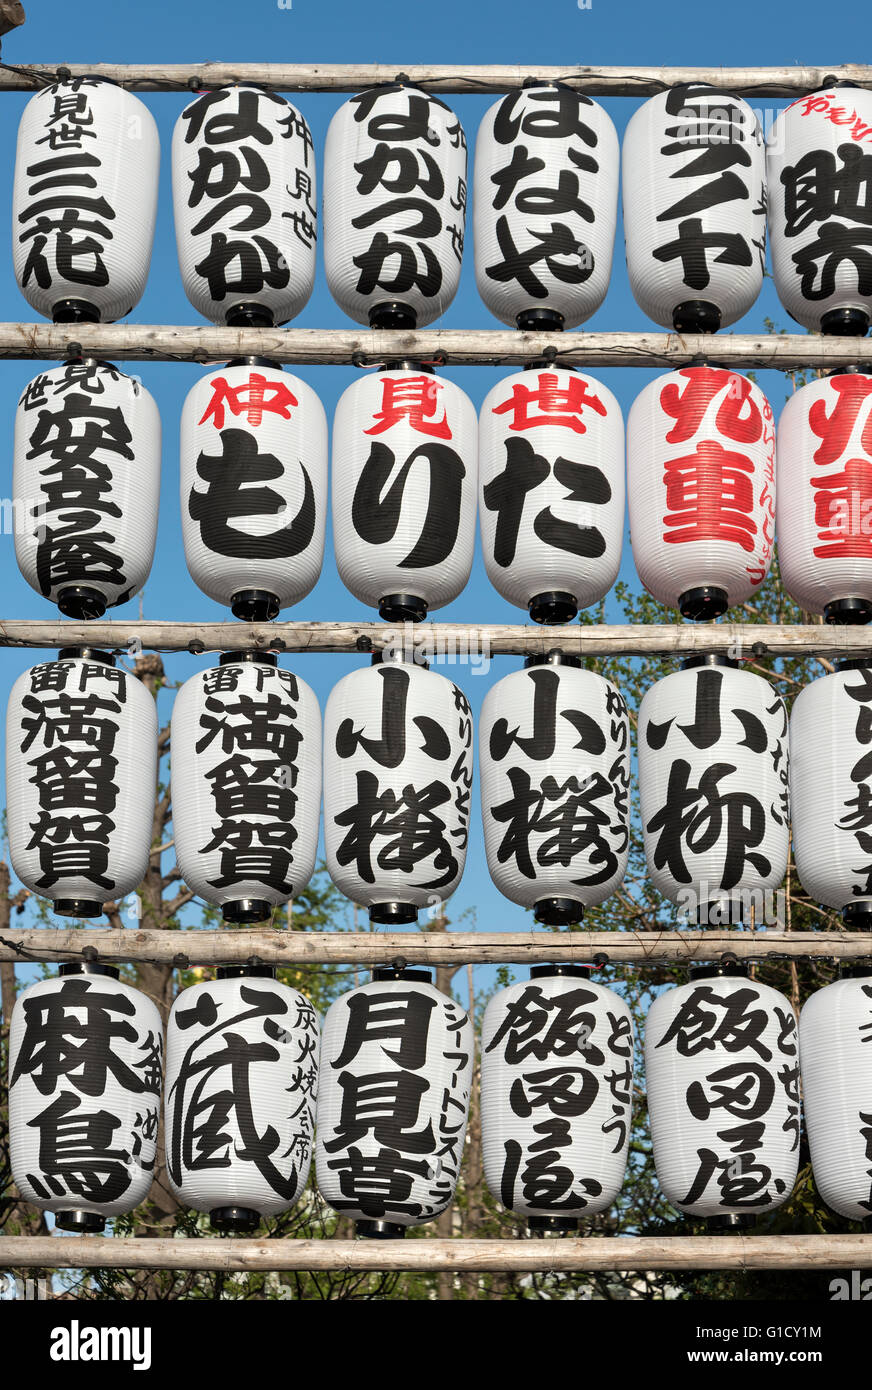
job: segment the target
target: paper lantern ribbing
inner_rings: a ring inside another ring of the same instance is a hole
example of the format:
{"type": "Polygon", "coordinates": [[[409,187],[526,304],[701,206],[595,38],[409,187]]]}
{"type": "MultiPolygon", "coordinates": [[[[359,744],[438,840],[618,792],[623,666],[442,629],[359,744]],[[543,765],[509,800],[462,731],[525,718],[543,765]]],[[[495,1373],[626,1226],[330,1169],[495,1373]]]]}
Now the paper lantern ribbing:
{"type": "Polygon", "coordinates": [[[800,1012],[799,1045],[805,1117],[815,1184],[828,1207],[852,1221],[863,1221],[872,1230],[872,1082],[868,1055],[872,1024],[872,971],[861,967],[842,969],[842,978],[811,995],[800,1012]]]}
{"type": "Polygon", "coordinates": [[[468,837],[472,775],[472,720],[468,700],[455,683],[432,671],[398,661],[388,660],[347,675],[332,689],[324,715],[324,829],[327,866],[334,883],[351,901],[369,908],[373,922],[415,922],[418,908],[447,900],[456,889],[464,869],[468,837]]]}
{"type": "Polygon", "coordinates": [[[177,119],[172,142],[173,198],[178,258],[185,292],[196,310],[215,324],[268,327],[288,322],[305,307],[314,286],[317,231],[316,177],[312,135],[302,114],[280,95],[243,84],[207,92],[188,105],[177,119]]]}
{"type": "Polygon", "coordinates": [[[798,1043],[795,1015],[785,995],[748,978],[745,966],[698,968],[691,972],[691,982],[660,994],[648,1012],[645,1028],[645,1059],[648,1107],[657,1179],[668,1201],[681,1212],[708,1218],[714,1228],[753,1224],[755,1215],[777,1209],[790,1197],[798,1170],[800,1122],[798,1043]]]}
{"type": "Polygon", "coordinates": [[[227,1232],[255,1230],[261,1219],[287,1211],[298,1201],[306,1185],[311,1161],[318,1073],[319,1029],[316,1012],[306,996],[276,980],[273,967],[220,967],[215,981],[203,982],[179,992],[168,1022],[165,1097],[166,1158],[170,1184],[182,1205],[211,1214],[212,1227],[227,1232]]]}
{"type": "Polygon", "coordinates": [[[808,383],[788,398],[779,420],[777,436],[777,528],[780,575],[789,594],[805,611],[824,615],[828,622],[867,623],[872,613],[872,374],[844,372],[808,383]]]}
{"type": "Polygon", "coordinates": [[[172,717],[172,791],[174,836],[178,868],[187,886],[209,903],[222,908],[224,920],[238,922],[260,921],[270,916],[273,907],[302,892],[314,871],[318,837],[321,778],[321,726],[318,702],[310,688],[290,671],[277,669],[275,656],[262,653],[225,653],[219,666],[191,677],[176,695],[172,717]]]}
{"type": "Polygon", "coordinates": [[[619,574],[623,534],[625,490],[623,418],[614,395],[593,378],[567,369],[527,369],[502,380],[486,397],[481,410],[479,433],[480,528],[486,569],[492,584],[505,599],[529,611],[534,622],[569,623],[581,609],[604,598],[619,574]]]}
{"type": "Polygon", "coordinates": [[[56,913],[86,917],[100,916],[103,902],[124,897],[139,885],[148,869],[157,768],[157,719],[154,699],[139,680],[114,667],[113,657],[87,649],[64,649],[59,660],[41,664],[22,673],[13,686],[7,710],[6,741],[6,783],[10,855],[13,871],[32,892],[51,899],[56,913]]]}
{"type": "Polygon", "coordinates": [[[331,1006],[324,1020],[317,1114],[316,1175],[321,1196],[336,1212],[358,1220],[358,1234],[378,1237],[403,1236],[406,1227],[426,1223],[448,1207],[453,1199],[464,1148],[474,1053],[474,1036],[471,1021],[461,1005],[432,986],[428,970],[375,969],[372,981],[343,995],[331,1006]]]}
{"type": "Polygon", "coordinates": [[[575,668],[565,657],[557,664],[553,661],[510,674],[493,685],[483,702],[479,730],[479,755],[485,843],[489,871],[496,886],[511,901],[535,910],[536,920],[552,926],[580,922],[585,908],[604,901],[622,881],[627,866],[629,838],[630,735],[626,703],[616,687],[595,673],[575,668]]]}
{"type": "Polygon", "coordinates": [[[733,920],[755,904],[757,921],[762,920],[762,894],[779,886],[787,867],[789,831],[787,710],[767,679],[733,668],[721,658],[701,658],[690,668],[670,674],[647,689],[637,716],[640,806],[648,871],[654,886],[694,920],[719,924],[733,920]]]}
{"type": "Polygon", "coordinates": [[[255,359],[218,369],[196,383],[186,398],[181,418],[180,497],[186,563],[198,587],[214,600],[230,606],[235,616],[246,621],[267,621],[306,596],[317,582],[323,559],[327,498],[327,425],[324,407],[310,387],[275,364],[255,359]]]}
{"type": "Polygon", "coordinates": [[[374,608],[388,621],[418,620],[457,597],[469,579],[474,553],[477,482],[477,416],[472,402],[455,383],[420,370],[390,370],[356,380],[340,397],[334,419],[332,455],[332,491],[334,546],[340,578],[355,597],[374,608]]]}
{"type": "Polygon", "coordinates": [[[856,663],[808,684],[795,700],[790,719],[792,832],[795,861],[801,883],[813,901],[842,910],[846,921],[869,931],[872,920],[872,844],[869,833],[872,784],[872,758],[869,751],[869,737],[872,726],[872,664],[856,663]]]}
{"type": "Polygon", "coordinates": [[[26,385],[15,416],[13,495],[19,514],[14,541],[18,565],[27,582],[68,617],[93,620],[140,592],[149,575],[156,541],[160,485],[161,425],[155,400],[136,378],[129,377],[110,364],[87,359],[49,369],[26,385]]]}
{"type": "Polygon", "coordinates": [[[812,332],[865,335],[872,312],[872,275],[870,269],[867,154],[863,142],[872,124],[872,91],[838,84],[798,99],[778,115],[767,135],[768,214],[773,273],[778,298],[791,317],[812,332]]]}
{"type": "Polygon", "coordinates": [[[132,311],[142,296],[149,269],[156,214],[160,151],[156,123],[144,103],[120,86],[97,78],[75,78],[45,86],[26,104],[19,127],[13,193],[13,257],[16,280],[28,303],[39,313],[58,322],[114,322],[132,311]]]}
{"type": "Polygon", "coordinates": [[[610,277],[617,215],[619,148],[615,127],[605,110],[589,97],[559,83],[544,83],[507,94],[486,112],[476,137],[474,176],[474,237],[476,280],[479,292],[490,311],[503,322],[524,329],[573,329],[590,317],[605,299],[610,277]]]}
{"type": "Polygon", "coordinates": [[[753,596],[768,574],[772,558],[775,527],[775,428],[771,407],[759,388],[745,377],[723,368],[687,367],[649,382],[633,403],[627,421],[627,477],[630,529],[634,560],[642,583],[654,598],[693,619],[711,619],[753,596]]]}
{"type": "Polygon", "coordinates": [[[87,963],[61,965],[58,978],[40,980],[19,994],[12,1013],[9,1064],[9,1132],[12,1175],[24,1200],[54,1213],[59,1228],[84,1232],[102,1232],[105,1219],[134,1209],[146,1199],[154,1176],[162,1070],[163,1035],[159,1011],[147,996],[119,979],[117,968],[87,963]]]}
{"type": "Polygon", "coordinates": [[[481,1053],[482,1148],[485,1177],[493,1196],[509,1210],[528,1216],[531,1230],[570,1230],[577,1227],[579,1216],[590,1217],[609,1208],[618,1196],[626,1168],[632,1100],[633,1062],[633,1024],[628,1004],[613,991],[589,980],[584,966],[543,966],[532,969],[530,982],[515,983],[489,1000],[482,1026],[481,1053]]]}
{"type": "Polygon", "coordinates": [[[661,326],[683,332],[712,332],[731,325],[751,309],[761,289],[765,261],[766,205],[764,137],[756,114],[741,98],[702,84],[677,86],[646,101],[628,122],[623,143],[623,201],[627,264],[633,296],[646,314],[661,326]]]}
{"type": "Polygon", "coordinates": [[[463,128],[454,113],[437,97],[402,83],[357,94],[341,106],[330,122],[325,143],[323,208],[325,269],[329,290],[343,311],[359,323],[382,328],[421,328],[440,316],[452,302],[459,284],[466,211],[467,148],[463,128]]]}

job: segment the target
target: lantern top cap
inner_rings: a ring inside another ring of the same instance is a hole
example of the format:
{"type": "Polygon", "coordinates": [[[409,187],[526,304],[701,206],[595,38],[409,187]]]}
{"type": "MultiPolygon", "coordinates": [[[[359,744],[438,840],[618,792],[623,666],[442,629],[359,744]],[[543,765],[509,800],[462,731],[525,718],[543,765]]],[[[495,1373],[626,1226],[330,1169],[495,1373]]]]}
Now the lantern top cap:
{"type": "Polygon", "coordinates": [[[749,978],[749,967],[743,962],[733,960],[694,966],[689,969],[689,980],[694,981],[709,978],[749,978]]]}
{"type": "Polygon", "coordinates": [[[680,671],[689,670],[704,667],[724,667],[737,670],[740,662],[720,653],[705,653],[691,656],[680,663],[680,671]]]}
{"type": "Polygon", "coordinates": [[[268,665],[273,667],[277,666],[277,654],[273,652],[256,650],[246,650],[242,651],[233,651],[221,653],[219,657],[219,666],[239,664],[259,664],[268,665]]]}
{"type": "Polygon", "coordinates": [[[530,970],[530,978],[566,977],[589,978],[590,971],[594,968],[592,964],[588,964],[565,962],[549,962],[543,964],[532,966],[530,970]]]}
{"type": "Polygon", "coordinates": [[[80,962],[67,962],[60,965],[58,973],[58,978],[76,975],[98,975],[118,980],[120,976],[119,967],[92,961],[82,961],[80,962]]]}
{"type": "Polygon", "coordinates": [[[263,978],[276,979],[276,966],[262,964],[235,964],[219,966],[216,971],[216,980],[241,978],[263,978]]]}
{"type": "Polygon", "coordinates": [[[558,648],[554,648],[546,653],[531,653],[524,658],[524,670],[545,665],[581,668],[582,660],[580,655],[565,652],[558,648]]]}
{"type": "Polygon", "coordinates": [[[373,966],[372,973],[372,982],[393,981],[411,981],[432,984],[432,972],[427,969],[417,969],[404,966],[389,965],[373,966]]]}
{"type": "Polygon", "coordinates": [[[114,654],[88,646],[83,645],[60,648],[58,652],[58,661],[78,659],[100,663],[111,667],[115,667],[116,661],[114,654]]]}

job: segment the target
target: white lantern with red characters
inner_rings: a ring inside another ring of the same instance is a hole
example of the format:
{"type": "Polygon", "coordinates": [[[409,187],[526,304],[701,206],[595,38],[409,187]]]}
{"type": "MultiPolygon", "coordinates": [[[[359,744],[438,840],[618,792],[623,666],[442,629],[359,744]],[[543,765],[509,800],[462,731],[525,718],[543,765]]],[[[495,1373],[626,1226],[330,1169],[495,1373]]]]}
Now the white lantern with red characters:
{"type": "Polygon", "coordinates": [[[318,579],[323,558],[327,491],[327,421],[321,401],[306,383],[264,359],[252,358],[217,369],[196,383],[185,400],[181,419],[180,482],[183,541],[187,565],[197,585],[211,598],[230,607],[235,616],[246,621],[267,621],[308,594],[318,579]]]}
{"type": "Polygon", "coordinates": [[[872,374],[842,371],[804,385],[789,398],[779,419],[777,438],[777,533],[781,577],[788,592],[805,612],[823,614],[828,622],[848,624],[867,623],[872,617],[872,374]]]}
{"type": "Polygon", "coordinates": [[[527,330],[574,329],[596,312],[606,295],[611,270],[617,211],[619,148],[616,130],[606,111],[589,97],[561,83],[541,81],[510,93],[487,110],[476,135],[475,159],[474,236],[476,277],[479,293],[490,311],[505,324],[527,330]]]}
{"type": "Polygon", "coordinates": [[[594,378],[566,368],[526,369],[502,380],[490,392],[482,405],[479,430],[480,525],[486,570],[493,585],[504,598],[528,611],[535,622],[567,623],[582,609],[602,599],[617,579],[620,567],[625,511],[624,432],[621,410],[613,394],[594,378]]]}
{"type": "Polygon", "coordinates": [[[353,595],[389,621],[422,620],[430,610],[446,605],[461,593],[470,575],[474,550],[477,479],[477,416],[471,401],[455,383],[415,367],[378,372],[355,381],[340,397],[334,419],[332,454],[332,503],[335,557],[341,579],[353,595]]]}
{"type": "Polygon", "coordinates": [[[732,606],[753,597],[768,574],[773,554],[775,505],[775,430],[771,406],[758,387],[741,374],[714,366],[687,367],[657,378],[643,389],[631,407],[627,427],[627,464],[630,531],[634,558],[641,582],[654,598],[695,620],[716,618],[732,606]]]}

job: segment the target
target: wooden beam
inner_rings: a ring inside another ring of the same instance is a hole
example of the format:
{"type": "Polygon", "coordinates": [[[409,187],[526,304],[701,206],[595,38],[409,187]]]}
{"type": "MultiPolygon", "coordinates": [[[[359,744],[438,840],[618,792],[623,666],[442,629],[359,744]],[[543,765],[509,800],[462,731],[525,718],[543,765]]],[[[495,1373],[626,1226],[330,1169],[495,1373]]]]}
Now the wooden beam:
{"type": "Polygon", "coordinates": [[[680,335],[661,331],[547,334],[504,329],[373,330],[351,326],[343,329],[251,328],[181,325],[150,325],[133,323],[57,325],[40,322],[0,322],[0,360],[56,360],[83,355],[117,361],[182,361],[203,364],[256,354],[289,364],[337,364],[376,365],[399,358],[418,358],[452,365],[503,365],[517,369],[529,361],[553,357],[555,364],[589,368],[619,366],[670,369],[700,360],[736,368],[794,370],[804,366],[830,368],[858,363],[872,365],[872,339],[802,334],[680,335]]]}
{"type": "Polygon", "coordinates": [[[44,648],[87,645],[123,653],[129,649],[195,653],[259,650],[287,653],[361,653],[401,648],[408,659],[437,661],[443,656],[445,670],[460,672],[471,658],[480,666],[482,657],[543,654],[555,649],[596,659],[617,655],[656,655],[679,658],[712,651],[741,660],[753,660],[765,654],[778,657],[857,657],[872,653],[872,626],[788,625],[703,623],[542,626],[538,625],[421,623],[396,626],[383,622],[319,622],[297,621],[252,624],[228,622],[189,623],[151,620],[77,621],[53,619],[0,620],[0,647],[44,648]]]}
{"type": "Polygon", "coordinates": [[[436,1270],[543,1272],[716,1269],[872,1268],[872,1236],[868,1235],[821,1235],[557,1238],[543,1239],[460,1239],[342,1240],[210,1238],[0,1237],[0,1268],[89,1268],[202,1270],[232,1272],[348,1269],[357,1271],[436,1270]]]}
{"type": "Polygon", "coordinates": [[[401,961],[413,965],[509,963],[521,966],[551,962],[618,964],[711,961],[729,953],[739,959],[830,958],[853,960],[872,957],[872,936],[854,931],[788,932],[772,929],[754,931],[718,928],[655,932],[605,931],[550,932],[543,929],[513,932],[360,932],[298,932],[267,928],[210,930],[123,930],[79,927],[41,928],[10,929],[0,939],[0,961],[57,962],[85,959],[113,962],[145,962],[177,966],[258,963],[279,965],[356,964],[364,967],[401,961]]]}
{"type": "Polygon", "coordinates": [[[789,97],[814,90],[837,79],[861,86],[872,86],[872,67],[856,64],[784,67],[685,67],[577,66],[385,64],[284,64],[215,62],[180,64],[17,64],[15,71],[0,71],[0,90],[26,90],[54,80],[60,67],[74,77],[90,76],[105,77],[135,91],[194,91],[236,83],[255,83],[277,91],[349,93],[403,79],[437,93],[479,93],[493,95],[518,89],[527,79],[562,82],[590,95],[644,97],[683,83],[705,83],[746,96],[789,97]]]}

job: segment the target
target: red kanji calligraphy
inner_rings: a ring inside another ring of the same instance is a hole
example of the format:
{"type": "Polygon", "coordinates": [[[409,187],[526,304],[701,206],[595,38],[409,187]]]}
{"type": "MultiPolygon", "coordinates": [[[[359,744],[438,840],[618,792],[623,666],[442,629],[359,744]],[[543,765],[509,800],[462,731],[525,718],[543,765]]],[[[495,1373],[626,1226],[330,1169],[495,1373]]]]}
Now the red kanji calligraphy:
{"type": "Polygon", "coordinates": [[[678,544],[703,540],[721,540],[736,543],[749,552],[753,550],[757,526],[751,515],[754,509],[753,464],[744,455],[726,450],[718,441],[703,441],[698,446],[696,452],[667,462],[664,477],[668,513],[664,516],[665,542],[678,544]]]}
{"type": "Polygon", "coordinates": [[[215,378],[212,384],[213,394],[199,424],[203,424],[211,418],[216,429],[223,429],[225,422],[225,408],[229,409],[233,416],[246,414],[248,423],[253,426],[261,425],[264,413],[276,413],[286,420],[290,418],[290,408],[298,405],[298,401],[283,381],[269,380],[259,373],[252,371],[247,382],[233,387],[222,377],[215,378]]]}
{"type": "Polygon", "coordinates": [[[430,418],[436,415],[438,391],[442,389],[442,383],[431,376],[425,374],[398,378],[386,377],[382,379],[383,396],[381,410],[373,415],[374,425],[364,432],[369,435],[381,434],[403,419],[417,432],[443,439],[449,439],[453,436],[444,411],[440,420],[430,418]]]}
{"type": "Polygon", "coordinates": [[[716,423],[717,430],[734,442],[751,443],[759,439],[763,430],[761,411],[751,394],[753,385],[746,377],[721,369],[686,369],[678,374],[687,380],[683,388],[673,381],[665,385],[660,394],[660,403],[665,414],[677,422],[666,435],[667,442],[680,443],[692,438],[697,432],[708,407],[726,389],[727,394],[717,410],[716,423]]]}
{"type": "Polygon", "coordinates": [[[586,433],[586,427],[581,418],[586,406],[605,418],[608,409],[600,398],[588,393],[588,382],[581,376],[572,376],[562,386],[556,374],[544,372],[537,375],[537,386],[533,388],[522,383],[515,383],[510,398],[493,408],[493,414],[512,413],[511,431],[522,431],[541,425],[564,426],[578,433],[586,433]],[[539,414],[530,413],[530,406],[537,407],[539,414]]]}
{"type": "MultiPolygon", "coordinates": [[[[815,464],[826,467],[841,457],[847,449],[859,414],[864,403],[872,393],[872,377],[856,374],[847,374],[830,379],[829,386],[837,394],[831,413],[827,414],[827,402],[823,399],[816,400],[809,409],[808,421],[811,431],[822,441],[814,455],[815,464]]],[[[867,419],[862,431],[862,447],[868,453],[872,453],[872,414],[867,419]]]]}
{"type": "Polygon", "coordinates": [[[810,479],[815,491],[815,524],[818,529],[818,540],[823,543],[813,548],[814,555],[821,558],[872,558],[872,461],[856,458],[847,461],[841,472],[810,479]]]}

